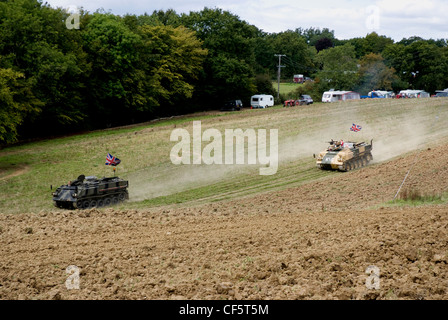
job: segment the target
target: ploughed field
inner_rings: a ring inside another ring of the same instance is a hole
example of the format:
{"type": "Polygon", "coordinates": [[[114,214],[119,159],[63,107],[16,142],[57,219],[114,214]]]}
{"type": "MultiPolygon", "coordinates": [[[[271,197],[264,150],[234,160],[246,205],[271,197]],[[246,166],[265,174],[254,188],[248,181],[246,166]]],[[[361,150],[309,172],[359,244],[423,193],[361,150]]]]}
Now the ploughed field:
{"type": "MultiPolygon", "coordinates": [[[[422,115],[421,120],[392,125],[403,120],[408,107],[401,104],[382,106],[377,102],[364,102],[357,106],[348,103],[347,110],[358,113],[340,129],[331,129],[331,118],[344,114],[322,105],[293,110],[277,109],[258,114],[251,112],[226,115],[215,120],[203,120],[210,126],[223,122],[244,128],[264,119],[276,124],[295,114],[300,125],[296,126],[300,141],[297,160],[280,150],[280,163],[278,175],[264,179],[254,173],[215,177],[212,183],[190,181],[188,188],[173,191],[160,189],[155,201],[142,193],[139,198],[117,207],[74,211],[58,210],[46,205],[45,197],[25,205],[25,196],[14,193],[8,184],[21,185],[33,174],[50,181],[42,166],[29,163],[4,174],[1,183],[10,196],[0,202],[4,212],[0,217],[0,299],[236,299],[240,300],[315,299],[448,299],[448,209],[446,198],[448,183],[448,142],[446,128],[438,122],[448,112],[433,101],[426,109],[414,104],[422,115]],[[327,131],[319,139],[328,140],[347,131],[354,121],[364,124],[364,135],[377,140],[373,150],[374,162],[368,167],[346,173],[322,172],[315,167],[311,152],[316,148],[317,154],[325,144],[310,147],[305,143],[316,138],[310,129],[315,121],[308,120],[320,111],[328,112],[321,117],[327,131]],[[369,118],[360,113],[388,107],[382,116],[369,118]],[[408,172],[401,195],[405,200],[391,203],[408,172]],[[428,123],[426,127],[417,127],[417,122],[428,123]],[[174,197],[180,193],[182,201],[174,197]],[[391,110],[394,106],[404,110],[391,110]]],[[[161,136],[174,128],[170,126],[123,132],[114,146],[119,151],[121,140],[128,141],[146,136],[146,144],[151,141],[150,135],[161,136]]],[[[24,152],[40,153],[42,145],[1,151],[0,157],[10,159],[24,152]]],[[[132,177],[135,171],[148,179],[152,176],[148,167],[133,162],[134,167],[121,169],[125,177],[132,177]]],[[[295,134],[281,135],[279,144],[294,153],[295,134]]],[[[87,138],[71,142],[96,151],[87,138]]],[[[32,194],[40,196],[32,187],[24,186],[20,189],[26,196],[32,194]]],[[[54,160],[53,173],[59,173],[61,164],[54,160]]],[[[74,172],[76,164],[65,163],[74,172]]],[[[131,153],[134,144],[129,143],[131,153]]]]}

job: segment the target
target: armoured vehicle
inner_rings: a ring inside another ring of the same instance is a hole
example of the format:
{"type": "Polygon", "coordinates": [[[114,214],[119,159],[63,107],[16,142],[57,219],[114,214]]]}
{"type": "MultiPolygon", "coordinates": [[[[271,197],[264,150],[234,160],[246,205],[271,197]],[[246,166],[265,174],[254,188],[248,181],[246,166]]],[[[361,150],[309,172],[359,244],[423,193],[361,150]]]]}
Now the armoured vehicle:
{"type": "Polygon", "coordinates": [[[86,209],[114,205],[129,199],[129,197],[127,189],[129,185],[128,181],[115,177],[106,178],[99,179],[93,176],[85,177],[84,175],[80,175],[77,179],[59,187],[53,194],[53,201],[55,206],[59,208],[70,209],[86,209]]]}
{"type": "Polygon", "coordinates": [[[317,159],[317,168],[324,170],[337,170],[345,172],[360,168],[368,165],[373,159],[372,153],[373,145],[373,139],[370,144],[363,142],[359,143],[353,142],[346,142],[340,141],[336,142],[332,140],[327,150],[320,153],[317,159]]]}

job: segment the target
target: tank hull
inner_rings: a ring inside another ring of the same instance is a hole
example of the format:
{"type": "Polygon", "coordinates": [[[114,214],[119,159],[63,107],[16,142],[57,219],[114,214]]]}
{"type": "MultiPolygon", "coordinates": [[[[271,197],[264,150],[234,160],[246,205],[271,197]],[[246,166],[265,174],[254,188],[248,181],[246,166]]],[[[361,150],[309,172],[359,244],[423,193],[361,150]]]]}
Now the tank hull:
{"type": "Polygon", "coordinates": [[[87,209],[115,205],[129,199],[129,195],[127,189],[129,185],[128,181],[121,179],[117,177],[97,179],[96,177],[88,177],[87,179],[77,180],[61,186],[53,194],[53,202],[56,207],[64,209],[87,209]]]}
{"type": "Polygon", "coordinates": [[[345,147],[333,148],[331,147],[327,150],[321,153],[317,159],[316,166],[322,170],[335,170],[343,172],[346,172],[367,166],[373,159],[372,152],[373,144],[361,143],[352,143],[350,142],[345,144],[345,147]]]}

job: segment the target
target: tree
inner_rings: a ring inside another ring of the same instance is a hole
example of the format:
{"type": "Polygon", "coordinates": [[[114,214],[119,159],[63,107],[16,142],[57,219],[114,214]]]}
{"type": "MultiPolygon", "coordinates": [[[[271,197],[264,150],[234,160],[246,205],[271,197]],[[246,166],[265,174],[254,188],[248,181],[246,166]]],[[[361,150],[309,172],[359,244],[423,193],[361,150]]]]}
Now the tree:
{"type": "Polygon", "coordinates": [[[387,46],[384,52],[384,56],[388,65],[396,69],[398,74],[403,82],[407,83],[409,87],[416,89],[421,89],[432,93],[447,86],[448,68],[448,62],[446,54],[446,48],[440,47],[436,44],[430,41],[421,40],[417,40],[407,45],[400,43],[387,46]]]}
{"type": "Polygon", "coordinates": [[[145,76],[138,70],[139,58],[138,49],[141,45],[141,37],[130,30],[121,17],[106,13],[94,13],[83,31],[83,37],[88,57],[88,61],[92,67],[92,75],[89,79],[87,84],[90,89],[87,97],[89,105],[96,105],[95,112],[91,114],[93,121],[103,124],[123,124],[124,120],[130,121],[128,116],[132,117],[137,110],[145,110],[147,99],[139,89],[145,76]]]}
{"type": "Polygon", "coordinates": [[[362,58],[360,61],[359,78],[360,82],[357,90],[362,94],[366,94],[373,90],[393,90],[393,84],[398,80],[395,69],[387,67],[384,62],[384,58],[379,54],[370,53],[362,58]]]}
{"type": "MultiPolygon", "coordinates": [[[[271,46],[276,54],[281,54],[286,56],[282,59],[282,64],[286,66],[282,71],[282,76],[292,79],[295,74],[309,74],[314,71],[315,67],[313,61],[316,53],[314,48],[308,46],[304,37],[301,36],[296,32],[289,30],[288,31],[270,35],[267,37],[270,48],[271,46]]],[[[270,66],[271,70],[277,70],[278,62],[272,53],[270,66]]]]}
{"type": "Polygon", "coordinates": [[[188,15],[182,15],[182,21],[185,26],[196,32],[197,37],[203,42],[203,48],[208,49],[208,55],[204,62],[199,84],[195,96],[196,103],[208,108],[215,107],[210,101],[221,101],[238,97],[242,100],[248,101],[250,96],[256,92],[254,71],[256,64],[254,50],[258,29],[239,19],[239,17],[221,9],[213,9],[205,8],[199,12],[192,12],[188,15]]]}
{"type": "MultiPolygon", "coordinates": [[[[448,46],[446,47],[441,48],[441,52],[443,56],[443,60],[445,64],[448,64],[448,46]]],[[[443,85],[442,83],[442,88],[448,88],[448,77],[447,70],[445,70],[444,73],[445,74],[444,79],[445,79],[443,85]]]]}
{"type": "Polygon", "coordinates": [[[306,29],[298,28],[294,31],[300,36],[303,37],[308,45],[312,46],[316,46],[316,45],[319,41],[320,40],[325,38],[330,39],[333,44],[335,44],[335,38],[334,31],[327,28],[323,28],[322,30],[319,28],[314,28],[313,27],[306,29]]]}
{"type": "Polygon", "coordinates": [[[180,112],[186,101],[192,98],[195,88],[195,84],[198,79],[199,73],[202,69],[202,64],[207,54],[207,50],[201,48],[202,43],[197,39],[194,32],[181,26],[176,28],[169,26],[153,26],[145,25],[139,28],[139,32],[142,38],[142,46],[140,61],[140,67],[146,75],[144,87],[144,95],[148,101],[147,103],[153,111],[158,107],[165,106],[170,110],[163,110],[162,113],[167,114],[180,112]]]}
{"type": "Polygon", "coordinates": [[[413,57],[412,61],[406,65],[407,68],[405,76],[408,78],[415,89],[423,89],[429,92],[433,93],[437,90],[445,88],[446,80],[448,73],[448,64],[446,58],[442,49],[435,44],[424,41],[417,41],[406,47],[405,52],[413,57]]]}
{"type": "Polygon", "coordinates": [[[32,112],[26,114],[20,133],[35,136],[36,130],[42,134],[53,133],[59,129],[66,129],[68,124],[80,123],[86,117],[84,105],[82,103],[82,88],[81,77],[88,69],[85,63],[85,53],[82,49],[81,38],[78,30],[68,30],[64,21],[69,15],[65,10],[52,8],[36,0],[17,0],[17,1],[0,2],[0,53],[3,57],[2,64],[4,68],[10,68],[23,74],[24,77],[16,80],[30,93],[25,96],[29,98],[27,105],[34,110],[40,109],[40,113],[32,112]]]}
{"type": "Polygon", "coordinates": [[[376,32],[372,32],[365,37],[363,45],[363,49],[366,55],[367,54],[372,53],[379,54],[389,45],[393,44],[394,43],[393,39],[383,36],[378,35],[376,32]]]}
{"type": "Polygon", "coordinates": [[[317,76],[320,80],[322,90],[333,88],[343,90],[353,90],[358,81],[358,61],[357,61],[354,47],[350,45],[345,45],[332,48],[319,52],[316,59],[321,66],[322,70],[317,73],[317,76]]]}
{"type": "Polygon", "coordinates": [[[255,80],[256,82],[257,92],[265,94],[270,95],[276,96],[278,94],[273,86],[273,83],[269,76],[265,74],[260,74],[258,75],[257,75],[255,80]]]}
{"type": "Polygon", "coordinates": [[[24,110],[21,104],[17,100],[18,93],[16,90],[18,78],[25,77],[22,73],[15,72],[11,69],[0,69],[0,106],[1,104],[0,113],[0,143],[9,143],[17,141],[17,127],[22,123],[24,110]]]}
{"type": "Polygon", "coordinates": [[[178,27],[182,25],[180,15],[178,15],[175,10],[169,9],[165,11],[161,10],[154,10],[151,15],[145,14],[138,17],[138,21],[140,25],[162,26],[160,25],[178,27]]]}
{"type": "Polygon", "coordinates": [[[0,144],[6,144],[16,142],[18,139],[18,128],[23,122],[26,116],[30,114],[37,114],[40,110],[39,108],[41,105],[38,101],[36,102],[34,97],[28,88],[23,85],[24,74],[13,70],[9,68],[7,69],[0,68],[0,144]]]}
{"type": "Polygon", "coordinates": [[[325,37],[320,39],[316,42],[315,47],[318,53],[319,52],[329,48],[334,47],[333,41],[329,38],[325,37]]]}
{"type": "MultiPolygon", "coordinates": [[[[277,69],[273,63],[274,55],[278,53],[273,46],[268,34],[265,32],[259,30],[257,33],[256,40],[254,43],[255,69],[255,74],[264,74],[268,75],[271,79],[277,75],[277,69]]],[[[274,61],[279,61],[276,58],[274,61]]]]}
{"type": "Polygon", "coordinates": [[[375,31],[362,38],[356,38],[348,40],[347,43],[352,45],[355,47],[356,55],[358,59],[368,54],[372,53],[379,54],[383,52],[386,47],[394,43],[393,39],[383,36],[378,35],[375,31]]]}
{"type": "Polygon", "coordinates": [[[398,44],[406,46],[408,46],[415,42],[420,41],[425,41],[422,37],[416,36],[412,36],[414,37],[404,38],[398,42],[398,44]]]}

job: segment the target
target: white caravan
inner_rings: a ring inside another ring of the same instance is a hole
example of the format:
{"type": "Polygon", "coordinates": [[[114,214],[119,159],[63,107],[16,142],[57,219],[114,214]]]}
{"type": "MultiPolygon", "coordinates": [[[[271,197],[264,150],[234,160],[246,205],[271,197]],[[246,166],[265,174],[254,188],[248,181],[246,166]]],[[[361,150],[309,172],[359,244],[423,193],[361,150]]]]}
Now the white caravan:
{"type": "Polygon", "coordinates": [[[328,91],[324,93],[322,97],[322,102],[326,103],[343,101],[350,100],[359,100],[360,98],[360,94],[352,91],[328,91]]]}
{"type": "Polygon", "coordinates": [[[251,97],[251,107],[252,109],[261,108],[273,107],[274,105],[274,97],[271,95],[256,95],[251,97]]]}

